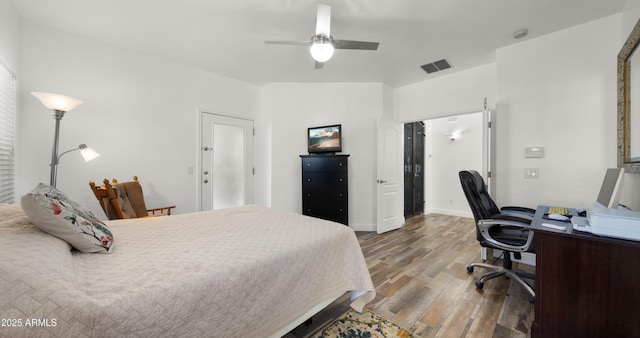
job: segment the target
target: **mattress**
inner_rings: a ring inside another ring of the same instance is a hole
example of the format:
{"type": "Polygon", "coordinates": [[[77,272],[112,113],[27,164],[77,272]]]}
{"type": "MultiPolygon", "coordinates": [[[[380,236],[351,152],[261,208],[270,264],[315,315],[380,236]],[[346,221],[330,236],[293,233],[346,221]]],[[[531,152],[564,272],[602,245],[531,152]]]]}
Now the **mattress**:
{"type": "Polygon", "coordinates": [[[17,205],[1,205],[0,211],[0,337],[40,336],[135,337],[265,337],[273,335],[318,305],[352,291],[352,307],[358,311],[375,297],[375,291],[360,247],[354,232],[344,225],[258,206],[250,206],[169,216],[111,221],[105,222],[113,233],[115,246],[111,254],[82,253],[71,249],[66,242],[38,230],[17,205]]]}

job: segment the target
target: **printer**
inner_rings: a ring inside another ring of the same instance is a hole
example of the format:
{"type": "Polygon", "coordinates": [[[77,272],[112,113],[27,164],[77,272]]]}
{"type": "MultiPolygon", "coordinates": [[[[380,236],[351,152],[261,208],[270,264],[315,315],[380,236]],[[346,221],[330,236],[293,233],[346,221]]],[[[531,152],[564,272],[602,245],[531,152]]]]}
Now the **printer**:
{"type": "Polygon", "coordinates": [[[629,210],[623,207],[613,208],[607,208],[598,203],[594,203],[592,207],[587,210],[587,217],[572,217],[573,228],[577,230],[590,232],[596,235],[610,237],[632,240],[636,241],[640,241],[640,212],[629,210]]]}
{"type": "Polygon", "coordinates": [[[605,177],[597,199],[591,208],[587,210],[586,217],[580,217],[574,216],[571,221],[575,230],[591,232],[595,235],[640,241],[640,212],[630,210],[625,207],[619,205],[620,197],[622,190],[622,184],[624,176],[624,168],[608,168],[605,174],[605,177]]]}

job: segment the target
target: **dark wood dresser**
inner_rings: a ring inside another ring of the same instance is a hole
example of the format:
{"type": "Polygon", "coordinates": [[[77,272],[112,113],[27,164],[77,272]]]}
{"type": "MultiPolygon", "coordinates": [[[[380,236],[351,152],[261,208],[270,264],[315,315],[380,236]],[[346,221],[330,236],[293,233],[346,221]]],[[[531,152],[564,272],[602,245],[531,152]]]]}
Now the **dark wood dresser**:
{"type": "Polygon", "coordinates": [[[336,222],[348,225],[348,159],[349,155],[300,155],[302,162],[302,214],[336,222]]]}

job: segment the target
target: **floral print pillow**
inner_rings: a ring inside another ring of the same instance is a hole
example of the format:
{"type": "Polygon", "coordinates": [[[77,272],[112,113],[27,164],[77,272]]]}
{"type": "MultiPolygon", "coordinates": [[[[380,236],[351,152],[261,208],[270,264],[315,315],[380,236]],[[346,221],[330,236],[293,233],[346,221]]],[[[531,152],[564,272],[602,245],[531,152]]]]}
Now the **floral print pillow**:
{"type": "Polygon", "coordinates": [[[90,210],[71,199],[64,193],[53,187],[40,183],[34,190],[22,197],[21,206],[32,222],[41,230],[67,242],[76,249],[82,252],[112,253],[113,249],[114,239],[111,232],[102,221],[97,218],[90,210]]]}

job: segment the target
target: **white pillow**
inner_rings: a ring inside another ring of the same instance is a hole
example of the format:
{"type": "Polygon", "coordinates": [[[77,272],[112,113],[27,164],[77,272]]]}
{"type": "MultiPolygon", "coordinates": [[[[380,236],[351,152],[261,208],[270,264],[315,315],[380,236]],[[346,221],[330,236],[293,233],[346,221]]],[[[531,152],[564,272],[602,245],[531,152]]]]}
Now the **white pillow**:
{"type": "Polygon", "coordinates": [[[22,197],[21,202],[22,208],[34,224],[41,230],[65,241],[81,252],[109,253],[113,251],[114,240],[111,231],[88,209],[71,199],[65,194],[53,187],[40,183],[34,190],[22,197]]]}

